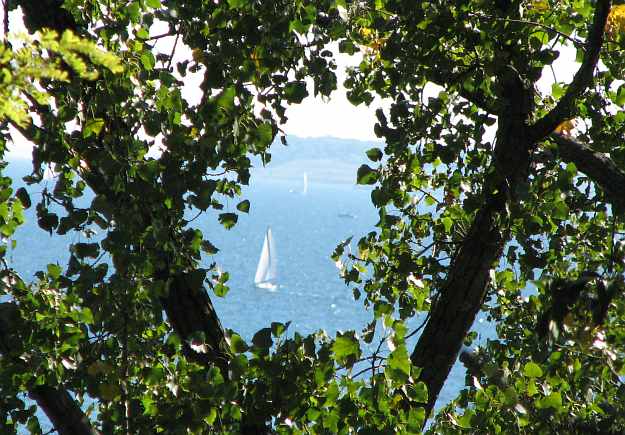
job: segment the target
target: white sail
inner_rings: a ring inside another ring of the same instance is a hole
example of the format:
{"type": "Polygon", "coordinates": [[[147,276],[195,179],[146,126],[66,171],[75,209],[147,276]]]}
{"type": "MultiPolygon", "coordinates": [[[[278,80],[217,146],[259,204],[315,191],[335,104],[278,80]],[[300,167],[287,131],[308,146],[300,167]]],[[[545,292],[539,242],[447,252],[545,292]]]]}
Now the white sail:
{"type": "Polygon", "coordinates": [[[308,191],[308,176],[306,172],[304,172],[303,177],[303,195],[306,195],[308,191]]]}
{"type": "Polygon", "coordinates": [[[275,282],[277,278],[277,260],[275,246],[270,228],[267,229],[264,240],[254,280],[255,286],[262,288],[275,289],[276,285],[275,282]]]}

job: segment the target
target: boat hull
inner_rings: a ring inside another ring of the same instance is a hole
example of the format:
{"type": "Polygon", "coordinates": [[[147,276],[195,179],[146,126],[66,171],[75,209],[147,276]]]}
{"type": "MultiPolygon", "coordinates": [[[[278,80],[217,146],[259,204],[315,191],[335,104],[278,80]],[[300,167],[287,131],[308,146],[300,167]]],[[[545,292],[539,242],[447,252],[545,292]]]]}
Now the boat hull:
{"type": "Polygon", "coordinates": [[[279,285],[269,282],[261,282],[259,283],[255,283],[255,286],[258,288],[270,290],[276,290],[278,286],[279,285]]]}

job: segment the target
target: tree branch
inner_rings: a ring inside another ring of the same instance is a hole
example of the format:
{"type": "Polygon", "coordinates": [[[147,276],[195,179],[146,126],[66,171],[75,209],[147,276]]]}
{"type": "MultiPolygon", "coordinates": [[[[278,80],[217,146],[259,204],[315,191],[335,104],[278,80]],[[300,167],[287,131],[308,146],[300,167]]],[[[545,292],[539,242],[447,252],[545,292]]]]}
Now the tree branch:
{"type": "Polygon", "coordinates": [[[595,151],[589,146],[571,138],[553,132],[549,137],[557,146],[560,155],[564,161],[574,163],[578,170],[585,174],[599,186],[605,193],[608,198],[609,202],[625,211],[625,197],[622,192],[625,192],[625,173],[608,157],[602,153],[595,151]]]}
{"type": "Polygon", "coordinates": [[[558,125],[565,120],[571,117],[574,111],[576,99],[589,87],[592,82],[594,74],[594,70],[599,60],[600,53],[604,40],[605,27],[611,7],[611,0],[598,0],[596,6],[592,24],[590,26],[586,50],[582,63],[569,86],[567,88],[566,92],[553,109],[548,112],[545,116],[537,121],[530,129],[530,135],[533,142],[540,141],[553,132],[558,125]]]}

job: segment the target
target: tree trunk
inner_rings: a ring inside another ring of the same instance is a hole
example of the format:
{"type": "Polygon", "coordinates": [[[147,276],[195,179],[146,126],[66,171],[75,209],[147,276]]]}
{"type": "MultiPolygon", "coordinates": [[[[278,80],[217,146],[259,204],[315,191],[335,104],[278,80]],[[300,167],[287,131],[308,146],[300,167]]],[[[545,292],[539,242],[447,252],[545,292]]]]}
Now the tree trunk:
{"type": "Polygon", "coordinates": [[[203,365],[216,364],[220,369],[224,377],[228,378],[228,362],[230,358],[229,348],[223,328],[210,299],[204,288],[195,289],[190,286],[184,275],[180,275],[172,279],[167,296],[163,297],[162,301],[167,317],[176,333],[181,337],[186,356],[192,360],[203,365]],[[209,347],[206,353],[199,352],[192,349],[187,342],[195,333],[203,333],[206,343],[209,347]]]}
{"type": "Polygon", "coordinates": [[[528,139],[527,121],[533,105],[531,90],[527,90],[515,69],[508,67],[502,74],[500,83],[502,88],[502,108],[498,118],[499,123],[493,161],[495,170],[485,181],[483,190],[484,204],[477,214],[467,236],[457,251],[448,273],[447,279],[430,311],[430,317],[411,356],[413,364],[422,368],[420,379],[428,386],[428,401],[426,405],[426,415],[430,414],[466,336],[485,298],[490,272],[501,253],[508,236],[503,231],[507,217],[506,203],[513,199],[520,184],[526,182],[530,159],[531,144],[528,139]]]}
{"type": "Polygon", "coordinates": [[[431,412],[441,389],[455,361],[464,339],[482,305],[485,296],[491,268],[501,252],[505,238],[498,227],[497,218],[497,210],[490,205],[479,212],[465,241],[457,254],[445,286],[431,310],[429,319],[411,356],[413,364],[422,368],[420,380],[426,383],[428,390],[428,402],[426,408],[427,414],[431,412]]]}
{"type": "Polygon", "coordinates": [[[100,432],[92,428],[90,421],[80,408],[77,403],[65,389],[46,386],[38,386],[29,391],[29,397],[37,402],[39,406],[46,414],[52,423],[55,429],[62,435],[93,435],[100,434],[100,432]]]}

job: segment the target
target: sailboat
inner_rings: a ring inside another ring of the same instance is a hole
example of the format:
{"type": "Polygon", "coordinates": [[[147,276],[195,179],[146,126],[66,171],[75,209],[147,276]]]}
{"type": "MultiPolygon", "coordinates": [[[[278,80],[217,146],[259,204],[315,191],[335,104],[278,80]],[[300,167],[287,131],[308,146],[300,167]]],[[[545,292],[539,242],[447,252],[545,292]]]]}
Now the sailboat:
{"type": "Polygon", "coordinates": [[[268,228],[266,232],[254,280],[255,286],[262,289],[275,290],[277,287],[277,260],[275,246],[272,235],[271,228],[268,228]]]}
{"type": "Polygon", "coordinates": [[[303,177],[303,189],[302,193],[303,195],[307,195],[308,189],[308,176],[306,172],[304,172],[303,177]]]}

